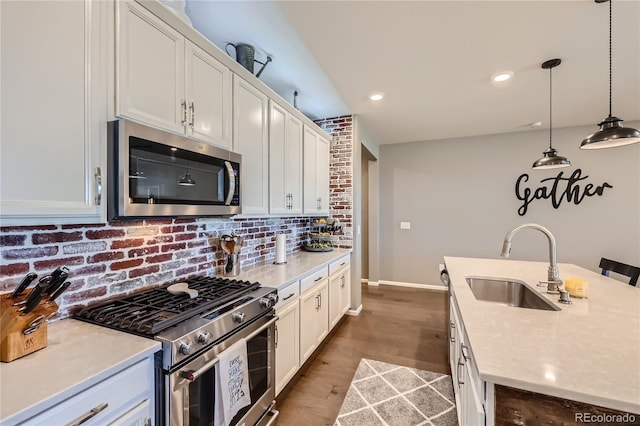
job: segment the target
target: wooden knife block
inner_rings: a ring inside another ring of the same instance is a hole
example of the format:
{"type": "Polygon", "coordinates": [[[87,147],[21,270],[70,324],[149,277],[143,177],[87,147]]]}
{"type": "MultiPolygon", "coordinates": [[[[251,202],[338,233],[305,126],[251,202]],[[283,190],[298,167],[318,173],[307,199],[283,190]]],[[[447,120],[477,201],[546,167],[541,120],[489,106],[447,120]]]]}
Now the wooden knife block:
{"type": "Polygon", "coordinates": [[[10,293],[0,295],[0,361],[5,362],[10,362],[21,357],[46,347],[47,345],[47,322],[45,321],[32,333],[25,335],[24,331],[28,328],[30,323],[38,317],[42,315],[46,316],[58,310],[58,305],[53,301],[41,302],[34,310],[29,313],[24,315],[17,310],[25,305],[13,306],[17,302],[23,301],[29,296],[30,288],[16,299],[9,299],[10,293]]]}

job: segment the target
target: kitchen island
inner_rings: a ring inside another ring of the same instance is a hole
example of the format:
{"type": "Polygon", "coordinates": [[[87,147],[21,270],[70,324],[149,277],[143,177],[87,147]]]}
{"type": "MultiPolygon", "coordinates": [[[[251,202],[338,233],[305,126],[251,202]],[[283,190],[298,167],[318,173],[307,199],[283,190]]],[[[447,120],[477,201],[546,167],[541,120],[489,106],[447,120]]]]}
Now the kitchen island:
{"type": "Polygon", "coordinates": [[[491,259],[444,257],[450,280],[451,302],[457,310],[459,328],[465,331],[465,358],[470,359],[482,385],[479,391],[486,412],[487,424],[492,424],[500,401],[495,401],[494,389],[502,386],[629,413],[640,414],[640,289],[572,264],[559,264],[560,278],[575,277],[589,281],[588,299],[573,298],[571,305],[558,303],[558,295],[546,294],[546,287],[537,287],[538,282],[546,280],[549,263],[491,259]],[[466,281],[469,276],[518,279],[559,308],[555,311],[520,308],[492,302],[477,300],[466,281]]]}

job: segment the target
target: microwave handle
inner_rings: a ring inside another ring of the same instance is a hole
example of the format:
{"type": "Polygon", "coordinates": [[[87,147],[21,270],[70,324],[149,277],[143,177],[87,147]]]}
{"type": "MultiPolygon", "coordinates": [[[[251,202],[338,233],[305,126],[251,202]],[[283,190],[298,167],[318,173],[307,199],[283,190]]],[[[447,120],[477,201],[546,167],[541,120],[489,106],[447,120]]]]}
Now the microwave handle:
{"type": "Polygon", "coordinates": [[[230,205],[235,191],[235,177],[233,168],[230,162],[228,161],[224,161],[227,172],[229,180],[229,187],[226,199],[225,200],[225,205],[230,205]]]}

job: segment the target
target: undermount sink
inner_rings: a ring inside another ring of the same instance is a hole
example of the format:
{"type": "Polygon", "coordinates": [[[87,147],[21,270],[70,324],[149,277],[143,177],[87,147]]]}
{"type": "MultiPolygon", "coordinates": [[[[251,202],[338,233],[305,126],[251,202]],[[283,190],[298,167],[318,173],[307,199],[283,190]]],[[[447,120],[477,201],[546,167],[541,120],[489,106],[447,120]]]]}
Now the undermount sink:
{"type": "Polygon", "coordinates": [[[477,300],[492,302],[517,307],[542,310],[559,311],[559,308],[535,291],[531,289],[522,281],[507,279],[470,276],[466,280],[472,292],[477,300]]]}

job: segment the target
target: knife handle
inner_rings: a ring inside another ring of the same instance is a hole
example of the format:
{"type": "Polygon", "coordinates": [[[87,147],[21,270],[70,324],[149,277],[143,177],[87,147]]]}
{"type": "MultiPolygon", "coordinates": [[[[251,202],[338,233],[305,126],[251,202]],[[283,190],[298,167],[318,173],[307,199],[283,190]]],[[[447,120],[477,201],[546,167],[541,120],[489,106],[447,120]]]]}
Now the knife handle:
{"type": "Polygon", "coordinates": [[[50,295],[57,291],[63,284],[67,278],[69,274],[67,272],[63,271],[59,274],[58,274],[56,278],[52,278],[52,279],[49,285],[46,289],[46,294],[50,295]]]}
{"type": "Polygon", "coordinates": [[[38,283],[33,289],[27,298],[24,308],[22,308],[22,315],[27,314],[31,312],[40,302],[42,297],[43,288],[38,283]]]}
{"type": "Polygon", "coordinates": [[[54,300],[58,297],[70,286],[71,282],[67,281],[56,289],[50,294],[49,301],[53,301],[54,300]]]}
{"type": "Polygon", "coordinates": [[[24,291],[31,283],[36,277],[37,279],[37,274],[36,274],[32,272],[26,275],[18,286],[15,288],[10,297],[12,299],[14,299],[21,295],[24,291]]]}

